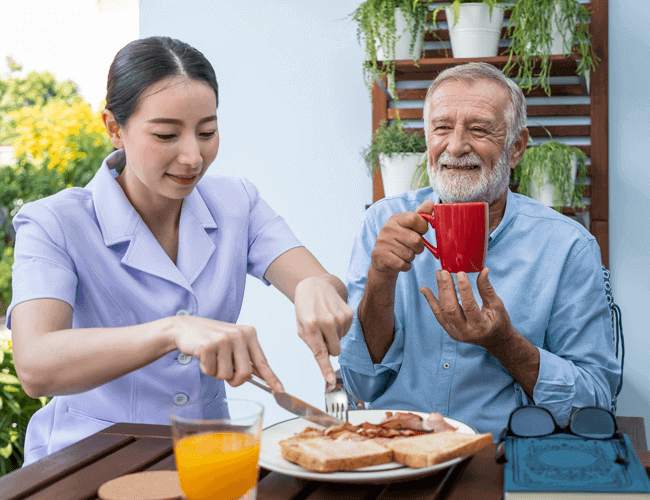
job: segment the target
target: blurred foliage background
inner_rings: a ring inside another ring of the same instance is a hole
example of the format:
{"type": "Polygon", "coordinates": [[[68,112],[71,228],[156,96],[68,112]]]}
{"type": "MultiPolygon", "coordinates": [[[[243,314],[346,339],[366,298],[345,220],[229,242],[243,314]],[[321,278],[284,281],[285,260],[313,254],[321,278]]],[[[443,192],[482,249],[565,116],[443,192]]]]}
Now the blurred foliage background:
{"type": "Polygon", "coordinates": [[[0,145],[12,145],[17,159],[15,164],[0,166],[0,315],[4,315],[11,300],[11,269],[13,258],[14,232],[11,220],[23,204],[54,194],[67,187],[84,187],[91,179],[103,160],[113,149],[104,130],[100,111],[95,112],[78,94],[76,86],[71,81],[57,82],[50,72],[31,72],[23,76],[20,65],[7,57],[11,72],[6,79],[0,79],[0,145]]]}
{"type": "Polygon", "coordinates": [[[24,442],[27,425],[31,416],[48,402],[50,398],[33,399],[26,394],[21,386],[14,367],[10,341],[0,339],[0,476],[1,476],[22,466],[24,454],[24,442]]]}
{"type": "MultiPolygon", "coordinates": [[[[11,278],[15,232],[12,225],[13,217],[24,204],[56,193],[68,187],[84,187],[92,178],[104,159],[113,149],[104,130],[100,112],[95,112],[78,94],[77,87],[70,81],[58,82],[50,72],[31,72],[25,75],[20,65],[8,57],[7,61],[11,71],[7,77],[0,80],[0,146],[12,146],[16,160],[0,166],[0,315],[4,315],[11,300],[11,278]]],[[[23,464],[24,439],[28,421],[34,413],[48,402],[49,398],[33,399],[24,392],[14,368],[11,341],[0,339],[0,476],[19,467],[23,464]]]]}

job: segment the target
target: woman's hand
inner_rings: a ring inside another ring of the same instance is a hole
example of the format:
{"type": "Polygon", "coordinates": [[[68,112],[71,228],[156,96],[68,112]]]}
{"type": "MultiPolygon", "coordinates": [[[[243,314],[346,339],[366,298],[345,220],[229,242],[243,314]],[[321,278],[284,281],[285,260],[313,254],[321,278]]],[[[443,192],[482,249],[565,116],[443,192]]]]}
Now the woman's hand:
{"type": "Polygon", "coordinates": [[[238,386],[245,382],[251,373],[255,373],[265,380],[275,392],[284,392],[283,386],[270,367],[258,341],[256,330],[251,326],[233,324],[210,319],[190,316],[175,316],[173,320],[174,337],[176,348],[184,354],[196,357],[200,362],[200,368],[203,373],[224,380],[234,387],[238,386]]]}
{"type": "Polygon", "coordinates": [[[299,282],[296,288],[294,301],[296,313],[298,335],[311,349],[325,379],[330,384],[336,384],[336,377],[328,355],[336,356],[340,355],[340,345],[339,341],[347,332],[352,324],[353,312],[335,286],[333,280],[340,281],[332,275],[326,274],[306,278],[299,282]]]}

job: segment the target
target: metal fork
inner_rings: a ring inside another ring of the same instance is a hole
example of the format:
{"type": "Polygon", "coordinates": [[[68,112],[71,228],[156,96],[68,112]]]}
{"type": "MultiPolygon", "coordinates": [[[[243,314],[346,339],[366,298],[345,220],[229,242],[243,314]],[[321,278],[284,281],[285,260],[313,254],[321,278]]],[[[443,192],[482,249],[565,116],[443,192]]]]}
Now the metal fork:
{"type": "Polygon", "coordinates": [[[326,411],[329,414],[341,420],[348,421],[348,397],[346,392],[342,385],[338,384],[326,387],[325,395],[326,411]]]}

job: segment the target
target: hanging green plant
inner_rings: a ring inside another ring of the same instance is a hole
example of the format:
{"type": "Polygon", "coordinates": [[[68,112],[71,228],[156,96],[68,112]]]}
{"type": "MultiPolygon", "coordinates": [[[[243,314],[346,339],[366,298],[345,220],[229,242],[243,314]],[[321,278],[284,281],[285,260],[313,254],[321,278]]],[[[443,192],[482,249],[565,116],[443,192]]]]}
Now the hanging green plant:
{"type": "Polygon", "coordinates": [[[370,94],[375,76],[387,76],[388,90],[392,97],[397,100],[394,81],[395,61],[396,26],[395,19],[396,9],[399,8],[407,24],[411,37],[409,51],[417,67],[418,54],[414,53],[415,44],[424,32],[427,26],[427,18],[429,13],[428,4],[417,0],[365,0],[350,16],[358,23],[357,30],[357,40],[365,44],[366,61],[363,67],[363,78],[370,94]],[[379,44],[386,57],[385,61],[377,63],[377,48],[379,44]]]}
{"type": "Polygon", "coordinates": [[[403,130],[400,120],[394,120],[389,124],[385,121],[380,122],[379,128],[373,133],[371,145],[363,150],[362,155],[367,166],[371,174],[378,170],[377,166],[379,155],[383,153],[387,155],[394,153],[421,153],[426,147],[426,140],[421,136],[417,134],[410,134],[403,130]]]}
{"type": "MultiPolygon", "coordinates": [[[[436,21],[435,23],[436,16],[440,10],[450,6],[453,8],[454,14],[454,22],[452,27],[456,25],[458,21],[460,13],[460,5],[468,3],[483,3],[489,6],[490,9],[489,12],[492,16],[493,8],[498,5],[504,5],[506,0],[455,0],[450,3],[441,4],[437,5],[433,12],[431,17],[433,21],[432,23],[435,30],[436,28],[436,21]]],[[[448,25],[450,20],[447,20],[448,25]]]]}
{"type": "Polygon", "coordinates": [[[554,21],[560,34],[564,34],[564,47],[576,52],[579,62],[577,68],[577,75],[587,74],[595,68],[599,60],[594,51],[589,30],[589,12],[586,7],[575,0],[518,0],[512,7],[507,34],[511,39],[511,43],[506,52],[510,59],[502,71],[506,74],[518,79],[520,87],[524,90],[530,90],[539,86],[550,96],[549,78],[552,64],[551,47],[553,40],[553,27],[554,21]]]}
{"type": "Polygon", "coordinates": [[[585,185],[587,168],[586,163],[586,154],[578,148],[554,141],[549,141],[541,144],[527,148],[521,160],[514,170],[513,177],[515,181],[519,183],[518,193],[531,197],[533,183],[539,191],[546,181],[554,186],[554,207],[559,213],[568,199],[572,208],[581,208],[585,206],[582,200],[585,185]],[[577,161],[577,178],[575,183],[571,172],[573,160],[577,161]]]}

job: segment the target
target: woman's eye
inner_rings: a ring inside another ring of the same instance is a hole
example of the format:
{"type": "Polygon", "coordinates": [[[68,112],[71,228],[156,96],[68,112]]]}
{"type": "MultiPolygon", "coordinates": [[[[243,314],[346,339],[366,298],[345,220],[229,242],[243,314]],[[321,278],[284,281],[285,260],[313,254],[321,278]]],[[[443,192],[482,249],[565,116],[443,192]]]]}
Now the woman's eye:
{"type": "Polygon", "coordinates": [[[153,135],[162,140],[170,140],[177,136],[173,135],[175,134],[166,135],[162,134],[153,134],[153,135]]]}
{"type": "Polygon", "coordinates": [[[214,136],[216,132],[216,130],[214,131],[208,132],[204,132],[199,135],[202,137],[209,138],[214,136]]]}

